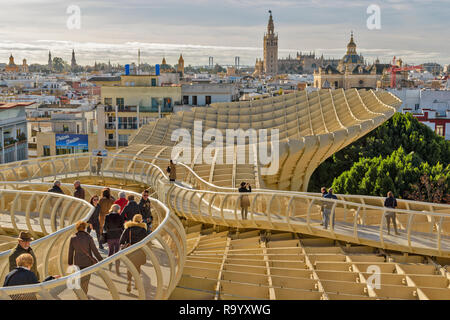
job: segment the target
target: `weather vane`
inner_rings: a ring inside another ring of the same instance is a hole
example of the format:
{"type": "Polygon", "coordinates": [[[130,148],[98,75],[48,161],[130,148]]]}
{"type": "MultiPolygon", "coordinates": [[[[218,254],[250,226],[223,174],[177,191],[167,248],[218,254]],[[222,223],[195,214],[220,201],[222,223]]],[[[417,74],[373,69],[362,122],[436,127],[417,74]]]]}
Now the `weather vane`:
{"type": "Polygon", "coordinates": [[[272,11],[271,10],[267,11],[271,14],[272,14],[272,11]]]}

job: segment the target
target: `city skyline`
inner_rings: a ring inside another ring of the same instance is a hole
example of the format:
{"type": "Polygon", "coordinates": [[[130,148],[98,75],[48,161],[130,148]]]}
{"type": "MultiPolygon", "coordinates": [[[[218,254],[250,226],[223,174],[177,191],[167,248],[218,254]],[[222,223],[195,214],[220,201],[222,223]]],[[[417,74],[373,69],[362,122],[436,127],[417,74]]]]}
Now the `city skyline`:
{"type": "Polygon", "coordinates": [[[89,1],[83,0],[72,3],[65,1],[43,0],[18,0],[3,5],[0,22],[3,31],[0,31],[0,63],[5,63],[11,52],[18,63],[25,57],[30,64],[47,62],[49,49],[56,56],[70,62],[71,52],[75,48],[78,63],[82,65],[92,65],[96,62],[126,63],[137,62],[137,50],[141,48],[141,62],[151,64],[160,63],[164,55],[169,64],[176,64],[179,54],[183,54],[186,65],[208,65],[208,56],[214,56],[214,63],[234,65],[234,56],[240,56],[241,65],[254,65],[255,58],[262,58],[262,42],[267,23],[269,9],[273,11],[275,31],[279,36],[279,59],[294,55],[298,51],[308,52],[313,51],[320,56],[339,58],[344,56],[351,29],[354,33],[358,50],[370,63],[378,57],[383,62],[389,62],[394,55],[409,63],[437,62],[445,65],[450,62],[450,45],[443,37],[443,32],[450,27],[448,19],[449,1],[443,0],[434,1],[424,0],[385,0],[378,3],[381,10],[381,30],[368,30],[366,20],[370,15],[365,12],[371,1],[323,1],[284,0],[279,2],[267,1],[244,1],[226,0],[222,2],[207,0],[197,0],[187,3],[179,0],[170,0],[162,4],[155,1],[133,0],[122,6],[119,1],[89,1]],[[71,4],[78,5],[81,11],[81,29],[68,30],[66,23],[71,14],[65,12],[71,4]]]}

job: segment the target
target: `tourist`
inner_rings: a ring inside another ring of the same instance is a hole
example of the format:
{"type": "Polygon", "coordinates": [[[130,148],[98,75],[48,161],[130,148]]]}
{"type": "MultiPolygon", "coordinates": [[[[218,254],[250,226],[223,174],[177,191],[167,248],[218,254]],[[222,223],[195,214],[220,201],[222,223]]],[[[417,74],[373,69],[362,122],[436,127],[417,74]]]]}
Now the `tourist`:
{"type": "Polygon", "coordinates": [[[119,192],[119,199],[114,202],[114,204],[118,204],[120,207],[120,211],[118,212],[122,212],[123,208],[127,205],[128,201],[126,197],[126,193],[124,191],[120,191],[122,192],[119,192]]]}
{"type": "MultiPolygon", "coordinates": [[[[390,235],[390,221],[392,220],[395,232],[396,235],[400,235],[399,234],[397,230],[396,217],[396,213],[393,211],[386,211],[385,215],[386,219],[387,227],[388,231],[388,235],[390,235]]],[[[387,197],[385,200],[384,205],[385,207],[395,209],[397,206],[397,202],[391,190],[387,193],[387,197]]]]}
{"type": "MultiPolygon", "coordinates": [[[[82,270],[94,264],[103,259],[96,247],[94,242],[91,236],[85,231],[88,224],[83,221],[78,221],[75,226],[77,231],[76,234],[71,237],[69,245],[68,258],[68,266],[75,265],[81,270],[82,270]]],[[[81,279],[81,287],[83,291],[87,294],[90,275],[87,275],[81,279]]]]}
{"type": "Polygon", "coordinates": [[[104,188],[102,191],[102,196],[99,201],[100,208],[99,219],[99,227],[102,232],[104,224],[105,218],[105,217],[108,213],[111,207],[114,203],[115,201],[114,197],[111,196],[111,193],[109,188],[104,188]]]}
{"type": "MultiPolygon", "coordinates": [[[[248,196],[246,195],[241,195],[240,198],[240,203],[242,219],[245,220],[247,219],[248,212],[248,208],[250,205],[250,201],[248,196]]],[[[251,187],[249,183],[243,182],[242,182],[238,191],[241,193],[247,193],[251,192],[251,187]]]]}
{"type": "MultiPolygon", "coordinates": [[[[320,224],[322,227],[323,225],[324,213],[324,209],[326,205],[326,204],[322,202],[321,209],[321,214],[322,220],[320,224]]],[[[326,187],[322,187],[321,190],[322,197],[323,197],[327,194],[326,187]]]]}
{"type": "MultiPolygon", "coordinates": [[[[327,229],[328,227],[329,222],[330,218],[330,215],[332,215],[332,211],[333,203],[329,202],[328,201],[325,205],[325,207],[323,213],[323,220],[324,229],[327,229]]],[[[332,188],[329,188],[328,193],[324,195],[323,194],[323,198],[329,199],[333,199],[337,200],[337,199],[336,195],[332,194],[333,190],[332,188]]],[[[335,216],[333,215],[331,224],[333,228],[334,226],[335,216]]]]}
{"type": "Polygon", "coordinates": [[[51,189],[48,190],[48,192],[63,194],[64,194],[63,190],[61,188],[61,182],[59,180],[55,180],[53,185],[51,189]]]}
{"type": "MultiPolygon", "coordinates": [[[[34,272],[31,271],[35,260],[31,254],[25,253],[18,256],[15,261],[17,266],[10,272],[6,276],[3,286],[6,287],[11,286],[15,286],[30,285],[40,283],[34,272]]],[[[13,294],[10,296],[12,300],[37,300],[35,293],[27,293],[23,294],[13,294]]],[[[48,281],[56,279],[61,276],[58,275],[48,277],[43,281],[48,281]]]]}
{"type": "Polygon", "coordinates": [[[99,217],[101,208],[99,204],[99,198],[97,195],[93,195],[90,200],[90,204],[95,207],[94,211],[88,221],[89,225],[87,229],[87,233],[90,234],[91,230],[94,230],[99,244],[99,248],[103,250],[103,245],[100,240],[101,233],[100,232],[100,228],[99,217]]]}
{"type": "MultiPolygon", "coordinates": [[[[109,250],[108,252],[108,256],[111,256],[119,251],[120,245],[119,241],[123,230],[123,226],[124,222],[123,219],[119,213],[120,206],[116,204],[113,204],[108,214],[105,218],[104,230],[103,231],[106,237],[106,242],[107,240],[109,250]]],[[[119,276],[119,259],[116,262],[116,272],[119,276]]],[[[111,265],[108,266],[111,268],[111,265]]]]}
{"type": "Polygon", "coordinates": [[[173,160],[170,160],[170,163],[166,170],[169,174],[169,179],[172,183],[173,182],[176,180],[176,166],[173,162],[173,160]]]}
{"type": "MultiPolygon", "coordinates": [[[[122,234],[120,238],[120,244],[123,249],[127,247],[135,244],[143,239],[147,236],[147,225],[142,222],[142,217],[139,213],[133,216],[133,221],[129,221],[125,223],[125,229],[122,234]]],[[[144,250],[137,250],[127,256],[132,262],[140,274],[140,269],[142,265],[146,263],[146,256],[144,250]]],[[[132,275],[128,270],[127,275],[128,282],[127,287],[127,291],[130,292],[131,290],[131,281],[132,275]]]]}
{"type": "Polygon", "coordinates": [[[135,200],[135,196],[131,194],[127,196],[128,202],[121,212],[121,215],[124,220],[125,221],[129,221],[133,220],[134,215],[139,214],[140,212],[140,208],[138,204],[135,200]]]}
{"type": "Polygon", "coordinates": [[[76,180],[74,183],[74,187],[75,189],[73,197],[80,198],[80,199],[85,200],[85,191],[81,186],[81,184],[79,180],[76,180]]]}
{"type": "Polygon", "coordinates": [[[96,165],[97,163],[97,175],[100,175],[102,163],[102,153],[99,151],[97,154],[96,165]]]}
{"type": "Polygon", "coordinates": [[[37,262],[36,257],[30,245],[32,240],[31,235],[25,231],[21,231],[18,238],[18,243],[17,247],[13,250],[11,255],[9,257],[9,270],[10,272],[17,267],[16,263],[16,259],[21,255],[26,253],[32,255],[34,263],[32,267],[31,266],[31,270],[35,275],[38,280],[39,278],[39,274],[37,268],[37,262]]]}
{"type": "Polygon", "coordinates": [[[142,216],[143,220],[147,225],[147,231],[150,232],[151,230],[151,226],[153,218],[151,214],[151,205],[149,197],[149,192],[148,190],[144,190],[140,201],[139,204],[139,212],[142,216]]]}

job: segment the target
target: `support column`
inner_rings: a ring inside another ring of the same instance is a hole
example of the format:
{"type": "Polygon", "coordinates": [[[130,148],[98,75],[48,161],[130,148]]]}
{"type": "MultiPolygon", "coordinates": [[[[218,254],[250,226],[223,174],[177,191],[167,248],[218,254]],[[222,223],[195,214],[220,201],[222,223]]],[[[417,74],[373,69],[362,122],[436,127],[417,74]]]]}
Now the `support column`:
{"type": "Polygon", "coordinates": [[[118,118],[118,106],[116,103],[115,108],[115,112],[116,124],[115,129],[116,129],[115,133],[116,139],[116,150],[118,150],[119,146],[119,140],[118,127],[119,123],[118,118]]]}

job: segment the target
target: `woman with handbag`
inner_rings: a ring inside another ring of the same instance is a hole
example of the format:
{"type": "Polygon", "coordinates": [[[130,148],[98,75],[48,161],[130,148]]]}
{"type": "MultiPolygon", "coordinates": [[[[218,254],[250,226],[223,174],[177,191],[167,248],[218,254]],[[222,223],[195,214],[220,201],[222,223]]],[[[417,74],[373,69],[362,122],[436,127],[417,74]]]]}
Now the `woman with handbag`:
{"type": "Polygon", "coordinates": [[[87,233],[90,234],[91,230],[94,230],[96,232],[96,236],[99,244],[99,248],[103,250],[103,244],[101,241],[100,225],[99,220],[100,208],[101,210],[99,203],[99,199],[98,195],[94,195],[90,200],[91,205],[95,208],[93,213],[88,221],[89,225],[87,229],[87,233]]]}
{"type": "MultiPolygon", "coordinates": [[[[79,221],[75,224],[77,232],[70,240],[68,255],[68,262],[69,266],[74,265],[78,266],[81,270],[86,268],[94,264],[103,259],[95,245],[93,238],[85,231],[88,224],[83,221],[79,221]]],[[[81,287],[83,291],[87,294],[90,275],[81,278],[81,287]]]]}
{"type": "MultiPolygon", "coordinates": [[[[125,223],[125,229],[122,234],[120,238],[120,244],[123,250],[124,249],[144,239],[148,235],[147,230],[147,224],[142,221],[142,215],[138,214],[133,216],[133,221],[129,221],[125,223]]],[[[135,251],[127,256],[132,262],[140,274],[140,269],[142,265],[146,263],[146,256],[143,250],[140,249],[135,251]]],[[[127,291],[130,292],[131,290],[131,281],[132,275],[128,270],[127,275],[128,282],[127,287],[127,291]]]]}
{"type": "MultiPolygon", "coordinates": [[[[107,256],[111,256],[119,251],[119,242],[123,229],[123,225],[124,221],[119,212],[120,210],[120,206],[114,203],[109,211],[109,214],[105,216],[104,232],[106,236],[106,240],[108,244],[109,251],[107,256]]],[[[120,276],[119,267],[119,260],[117,260],[115,266],[116,264],[116,273],[120,276]]],[[[109,267],[111,270],[111,265],[109,267]]]]}

